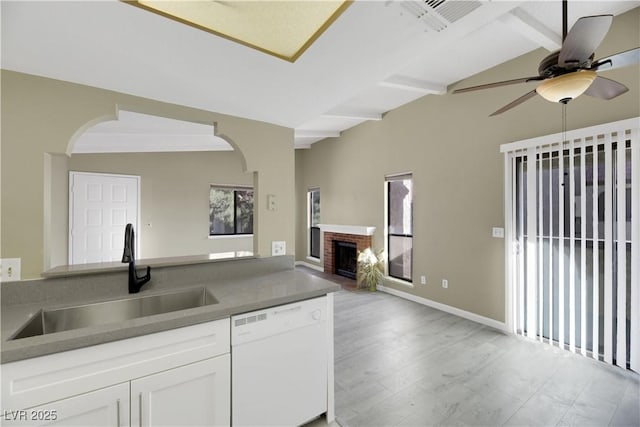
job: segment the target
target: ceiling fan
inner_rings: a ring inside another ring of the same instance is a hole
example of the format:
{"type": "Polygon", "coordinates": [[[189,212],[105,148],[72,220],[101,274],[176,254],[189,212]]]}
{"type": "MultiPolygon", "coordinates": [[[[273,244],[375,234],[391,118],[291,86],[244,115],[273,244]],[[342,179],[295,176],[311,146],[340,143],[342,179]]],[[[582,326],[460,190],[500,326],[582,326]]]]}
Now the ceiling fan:
{"type": "Polygon", "coordinates": [[[542,81],[537,87],[491,114],[493,116],[503,113],[538,95],[552,102],[566,103],[582,94],[606,100],[612,99],[628,91],[626,86],[618,82],[597,75],[597,71],[614,69],[640,63],[640,47],[621,52],[594,61],[594,53],[608,32],[613,19],[613,15],[603,15],[580,17],[567,34],[567,0],[563,0],[562,6],[563,18],[563,41],[561,49],[548,55],[539,64],[537,76],[509,80],[454,90],[454,94],[535,81],[542,81]]]}

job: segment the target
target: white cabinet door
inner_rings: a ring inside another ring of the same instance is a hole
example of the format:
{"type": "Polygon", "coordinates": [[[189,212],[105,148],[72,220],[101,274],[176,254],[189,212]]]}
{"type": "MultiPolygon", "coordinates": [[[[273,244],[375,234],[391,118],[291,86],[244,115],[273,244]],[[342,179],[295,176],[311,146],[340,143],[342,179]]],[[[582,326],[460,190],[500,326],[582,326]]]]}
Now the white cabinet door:
{"type": "Polygon", "coordinates": [[[220,356],[144,377],[131,381],[131,426],[230,426],[230,356],[226,354],[220,356]]]}
{"type": "Polygon", "coordinates": [[[2,421],[2,426],[64,426],[123,427],[129,426],[129,404],[130,400],[129,389],[129,382],[109,387],[31,408],[22,410],[3,410],[2,421]]]}

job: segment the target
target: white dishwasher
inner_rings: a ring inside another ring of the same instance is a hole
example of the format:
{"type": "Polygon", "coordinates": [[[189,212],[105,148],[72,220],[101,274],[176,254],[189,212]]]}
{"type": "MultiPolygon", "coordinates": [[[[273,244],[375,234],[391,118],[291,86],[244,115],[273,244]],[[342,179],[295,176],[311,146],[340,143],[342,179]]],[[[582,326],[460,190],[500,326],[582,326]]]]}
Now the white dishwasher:
{"type": "Polygon", "coordinates": [[[327,412],[328,349],[327,312],[327,296],[312,299],[233,316],[231,325],[232,361],[232,426],[297,426],[327,412]]]}

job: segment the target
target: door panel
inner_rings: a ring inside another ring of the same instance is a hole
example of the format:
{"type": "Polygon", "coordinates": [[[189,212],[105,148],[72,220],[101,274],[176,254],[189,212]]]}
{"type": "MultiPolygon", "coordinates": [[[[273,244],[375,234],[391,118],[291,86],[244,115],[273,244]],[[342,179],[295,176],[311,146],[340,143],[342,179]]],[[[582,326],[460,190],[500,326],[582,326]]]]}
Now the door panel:
{"type": "MultiPolygon", "coordinates": [[[[122,255],[124,236],[124,230],[127,223],[132,223],[137,231],[139,211],[139,177],[135,176],[83,173],[79,172],[70,172],[70,231],[69,264],[81,264],[88,263],[118,261],[122,255]]],[[[140,250],[135,252],[140,256],[140,250]]],[[[138,233],[138,243],[140,237],[138,233]]]]}
{"type": "Polygon", "coordinates": [[[230,426],[230,357],[228,353],[217,357],[144,377],[131,382],[131,419],[132,425],[149,426],[230,426]]]}
{"type": "Polygon", "coordinates": [[[2,426],[65,426],[124,427],[129,425],[129,383],[127,382],[91,392],[28,409],[16,411],[4,411],[2,421],[2,426]]]}

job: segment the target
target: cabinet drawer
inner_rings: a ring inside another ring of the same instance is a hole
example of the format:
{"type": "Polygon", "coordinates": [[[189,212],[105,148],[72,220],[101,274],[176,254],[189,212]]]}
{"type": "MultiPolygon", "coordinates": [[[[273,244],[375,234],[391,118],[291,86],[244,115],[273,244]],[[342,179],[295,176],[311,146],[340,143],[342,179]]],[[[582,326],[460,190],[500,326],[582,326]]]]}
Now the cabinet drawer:
{"type": "Polygon", "coordinates": [[[2,365],[2,395],[3,407],[15,409],[27,408],[126,381],[135,378],[230,352],[230,329],[229,318],[215,321],[69,351],[10,363],[2,365]]]}

